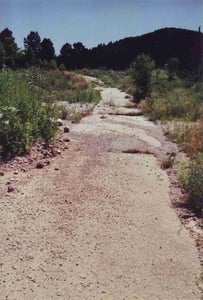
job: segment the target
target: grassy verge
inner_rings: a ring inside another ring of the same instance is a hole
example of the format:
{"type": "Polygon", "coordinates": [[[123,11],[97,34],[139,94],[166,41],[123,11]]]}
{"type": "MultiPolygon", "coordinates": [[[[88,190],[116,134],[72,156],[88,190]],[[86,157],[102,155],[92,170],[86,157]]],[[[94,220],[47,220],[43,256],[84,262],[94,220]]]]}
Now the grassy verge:
{"type": "MultiPolygon", "coordinates": [[[[179,144],[182,150],[189,156],[190,160],[188,164],[183,167],[180,176],[180,185],[184,191],[186,191],[188,195],[188,199],[192,204],[197,213],[198,216],[202,217],[203,205],[203,151],[203,83],[201,77],[198,81],[190,80],[185,77],[174,76],[173,79],[169,78],[168,74],[166,70],[154,70],[151,85],[151,92],[150,97],[143,99],[139,104],[139,106],[144,113],[148,116],[150,120],[156,121],[158,120],[162,122],[165,134],[166,135],[175,142],[179,144]]],[[[165,162],[165,167],[171,164],[171,159],[165,162]]]]}
{"type": "MultiPolygon", "coordinates": [[[[66,101],[70,103],[82,104],[87,103],[96,104],[100,99],[100,92],[94,90],[85,79],[78,75],[70,72],[53,71],[49,72],[37,69],[29,69],[27,70],[13,71],[9,70],[0,72],[0,157],[5,158],[10,158],[18,154],[22,154],[30,150],[33,143],[38,140],[44,142],[47,146],[54,141],[57,128],[55,121],[57,117],[62,117],[66,118],[69,112],[66,108],[62,109],[56,105],[58,101],[66,101]]],[[[85,114],[74,114],[74,121],[78,122],[80,118],[85,114]]]]}
{"type": "Polygon", "coordinates": [[[28,151],[34,141],[41,140],[48,145],[52,142],[56,132],[56,126],[53,120],[56,115],[55,107],[52,102],[45,101],[45,99],[42,100],[40,93],[26,78],[26,72],[5,71],[0,73],[0,153],[3,158],[9,158],[17,154],[21,154],[28,151]]]}
{"type": "Polygon", "coordinates": [[[131,94],[133,93],[133,87],[131,77],[128,71],[115,71],[111,70],[93,69],[84,69],[77,71],[81,74],[89,76],[98,78],[100,80],[108,87],[116,87],[119,89],[131,94]]]}

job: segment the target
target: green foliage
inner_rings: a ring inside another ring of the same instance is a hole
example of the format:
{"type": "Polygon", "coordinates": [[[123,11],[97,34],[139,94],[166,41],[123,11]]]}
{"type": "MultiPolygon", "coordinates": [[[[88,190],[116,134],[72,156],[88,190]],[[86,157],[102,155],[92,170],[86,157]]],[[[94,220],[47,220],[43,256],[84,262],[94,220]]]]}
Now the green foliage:
{"type": "Polygon", "coordinates": [[[56,70],[57,68],[57,64],[55,59],[51,59],[50,63],[49,64],[49,65],[51,69],[56,70]]]}
{"type": "Polygon", "coordinates": [[[103,82],[105,86],[116,87],[129,93],[132,93],[133,91],[133,86],[131,80],[131,76],[125,71],[115,71],[111,70],[95,69],[83,69],[78,71],[76,72],[78,72],[84,75],[85,75],[97,78],[103,82]]]}
{"type": "Polygon", "coordinates": [[[188,165],[183,168],[179,180],[180,178],[180,183],[183,189],[188,193],[189,197],[189,199],[192,203],[197,211],[199,216],[202,217],[203,207],[203,153],[199,153],[192,159],[188,165]]]}
{"type": "Polygon", "coordinates": [[[132,64],[130,68],[131,70],[131,75],[136,88],[135,97],[138,101],[150,95],[151,90],[152,72],[155,68],[155,64],[153,60],[148,56],[144,54],[140,54],[142,55],[138,55],[136,59],[132,64]]]}
{"type": "Polygon", "coordinates": [[[25,78],[26,73],[20,72],[7,71],[0,73],[0,151],[2,156],[8,158],[13,156],[16,154],[21,154],[29,150],[33,142],[40,139],[47,144],[49,144],[54,136],[56,130],[56,126],[54,122],[55,110],[54,106],[50,103],[43,102],[40,95],[32,84],[28,84],[25,78]]]}
{"type": "Polygon", "coordinates": [[[176,154],[172,152],[172,153],[169,154],[167,158],[163,159],[161,163],[161,168],[164,169],[168,169],[173,167],[175,160],[175,158],[176,154]]]}
{"type": "Polygon", "coordinates": [[[169,76],[169,80],[170,80],[174,79],[177,74],[178,76],[179,70],[179,68],[180,62],[178,58],[176,58],[173,57],[169,59],[166,66],[167,66],[167,68],[169,76]]]}
{"type": "Polygon", "coordinates": [[[64,64],[60,64],[59,67],[60,72],[61,71],[65,71],[66,69],[65,65],[64,64]]]}
{"type": "Polygon", "coordinates": [[[5,51],[2,43],[0,41],[0,64],[3,64],[5,59],[5,51]]]}
{"type": "Polygon", "coordinates": [[[6,63],[7,66],[12,67],[15,65],[15,62],[17,54],[17,45],[15,42],[12,31],[11,31],[7,28],[0,33],[0,44],[1,42],[0,49],[0,57],[1,63],[6,63]]]}
{"type": "Polygon", "coordinates": [[[85,90],[79,90],[74,93],[73,94],[69,96],[68,102],[71,103],[97,103],[101,100],[100,93],[98,90],[94,90],[93,88],[89,88],[85,90]]]}
{"type": "Polygon", "coordinates": [[[151,120],[170,120],[174,119],[178,120],[194,121],[198,120],[202,112],[203,102],[203,84],[201,81],[193,83],[188,84],[188,79],[180,78],[176,76],[172,79],[169,79],[168,74],[166,70],[154,70],[152,78],[152,86],[151,99],[147,101],[142,102],[140,105],[144,112],[148,114],[151,120]]]}

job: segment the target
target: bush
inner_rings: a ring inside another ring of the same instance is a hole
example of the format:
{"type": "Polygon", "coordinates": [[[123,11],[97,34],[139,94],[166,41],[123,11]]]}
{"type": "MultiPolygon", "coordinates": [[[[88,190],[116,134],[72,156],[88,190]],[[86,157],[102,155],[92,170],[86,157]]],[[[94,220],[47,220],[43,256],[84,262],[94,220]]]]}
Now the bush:
{"type": "Polygon", "coordinates": [[[100,93],[98,90],[95,90],[91,88],[90,88],[86,90],[79,90],[72,94],[71,93],[68,99],[67,99],[69,103],[97,103],[99,102],[101,98],[100,93]]]}
{"type": "Polygon", "coordinates": [[[138,101],[150,95],[151,90],[152,72],[155,68],[155,64],[153,60],[148,56],[144,54],[140,54],[142,55],[138,55],[136,59],[132,64],[130,70],[131,68],[131,75],[136,88],[136,91],[135,96],[138,101]]]}
{"type": "Polygon", "coordinates": [[[8,71],[0,73],[0,152],[2,157],[9,158],[17,154],[21,154],[28,151],[35,140],[40,139],[47,144],[49,144],[54,136],[56,131],[56,126],[53,121],[55,114],[55,107],[50,103],[46,103],[40,99],[40,95],[36,88],[31,83],[27,84],[25,73],[21,72],[8,71]]]}
{"type": "Polygon", "coordinates": [[[64,72],[65,70],[66,72],[66,68],[64,64],[60,64],[59,66],[59,70],[64,72]]]}
{"type": "Polygon", "coordinates": [[[203,153],[199,153],[190,161],[188,165],[183,168],[180,177],[180,183],[183,189],[188,193],[189,199],[193,205],[197,212],[199,217],[202,217],[203,209],[203,153]]]}

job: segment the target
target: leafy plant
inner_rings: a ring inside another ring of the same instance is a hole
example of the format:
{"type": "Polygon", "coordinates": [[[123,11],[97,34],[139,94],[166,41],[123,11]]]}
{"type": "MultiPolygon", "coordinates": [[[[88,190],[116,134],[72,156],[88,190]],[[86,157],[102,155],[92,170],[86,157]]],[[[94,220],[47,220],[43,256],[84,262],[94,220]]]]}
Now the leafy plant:
{"type": "Polygon", "coordinates": [[[188,193],[189,199],[193,205],[197,212],[200,217],[202,217],[203,215],[203,153],[199,153],[190,161],[188,165],[183,168],[179,177],[180,183],[183,189],[188,193]]]}
{"type": "Polygon", "coordinates": [[[136,91],[135,96],[138,101],[150,95],[151,90],[152,72],[155,68],[155,64],[153,60],[148,56],[144,54],[142,54],[137,56],[136,60],[132,63],[131,68],[131,75],[136,88],[136,91]]]}
{"type": "Polygon", "coordinates": [[[21,154],[29,150],[33,142],[39,139],[43,140],[46,144],[50,143],[54,136],[56,131],[56,126],[53,121],[55,116],[55,106],[51,103],[42,101],[40,94],[34,85],[27,81],[24,72],[7,71],[7,72],[0,72],[0,152],[2,157],[9,158],[17,154],[21,154]]]}

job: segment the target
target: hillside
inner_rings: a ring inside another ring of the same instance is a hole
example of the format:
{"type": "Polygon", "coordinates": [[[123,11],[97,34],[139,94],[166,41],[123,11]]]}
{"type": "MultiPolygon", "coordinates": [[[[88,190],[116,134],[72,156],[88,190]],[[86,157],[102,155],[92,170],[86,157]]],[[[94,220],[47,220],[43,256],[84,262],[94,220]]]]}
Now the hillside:
{"type": "Polygon", "coordinates": [[[108,68],[119,69],[125,69],[138,54],[143,53],[150,55],[156,62],[157,66],[162,67],[170,57],[176,57],[180,60],[182,67],[190,68],[194,68],[201,64],[203,59],[203,34],[200,32],[182,29],[172,28],[164,28],[141,36],[125,38],[115,42],[111,42],[107,45],[101,44],[89,51],[89,62],[91,67],[99,67],[104,66],[108,68]]]}

